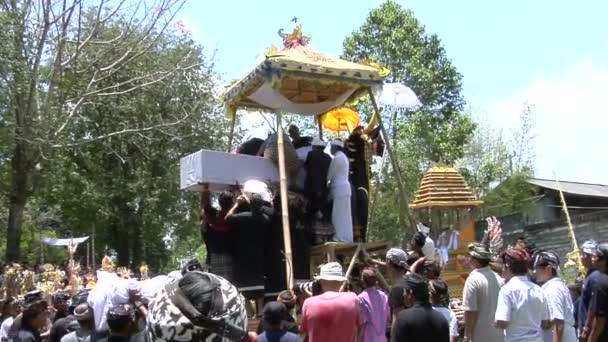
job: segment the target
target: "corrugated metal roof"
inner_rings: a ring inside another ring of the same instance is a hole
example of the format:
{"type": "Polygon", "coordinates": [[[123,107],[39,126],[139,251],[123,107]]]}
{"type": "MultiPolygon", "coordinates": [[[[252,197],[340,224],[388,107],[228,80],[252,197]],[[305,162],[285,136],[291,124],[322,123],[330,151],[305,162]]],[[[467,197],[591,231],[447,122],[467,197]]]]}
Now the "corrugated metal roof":
{"type": "MultiPolygon", "coordinates": [[[[572,194],[576,195],[596,197],[601,197],[608,198],[608,185],[600,184],[593,184],[573,182],[563,181],[559,181],[559,186],[564,193],[572,194]]],[[[543,188],[559,191],[558,185],[556,184],[555,180],[537,179],[534,178],[528,181],[530,183],[543,188]]]]}

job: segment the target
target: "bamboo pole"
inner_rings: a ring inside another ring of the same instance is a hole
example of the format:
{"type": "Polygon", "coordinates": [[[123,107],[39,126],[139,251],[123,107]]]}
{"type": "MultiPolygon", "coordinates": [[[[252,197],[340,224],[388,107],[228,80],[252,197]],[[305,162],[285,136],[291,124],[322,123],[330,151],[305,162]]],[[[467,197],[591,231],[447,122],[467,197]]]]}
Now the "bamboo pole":
{"type": "Polygon", "coordinates": [[[294,278],[292,258],[291,242],[289,218],[288,207],[286,171],[284,149],[284,134],[281,123],[282,121],[282,112],[276,112],[277,128],[277,145],[279,164],[279,175],[280,185],[281,207],[285,259],[285,264],[287,289],[292,289],[294,284],[294,278]]]}
{"type": "Polygon", "coordinates": [[[388,283],[384,277],[378,266],[379,265],[385,266],[385,263],[372,259],[371,257],[365,248],[364,247],[361,251],[362,256],[363,254],[364,262],[369,263],[370,263],[372,268],[376,271],[377,276],[382,288],[387,291],[391,289],[388,283]]]}
{"type": "Polygon", "coordinates": [[[358,243],[357,247],[352,258],[346,273],[345,276],[348,279],[342,284],[339,292],[345,291],[344,290],[354,267],[356,261],[362,249],[362,243],[358,243]]]}
{"type": "Polygon", "coordinates": [[[234,134],[236,119],[236,111],[233,115],[231,123],[230,132],[229,134],[227,151],[229,154],[232,148],[234,134]]]}
{"type": "Polygon", "coordinates": [[[322,141],[323,139],[323,127],[321,122],[320,117],[317,116],[316,118],[317,118],[319,134],[319,137],[322,141]]]}
{"type": "Polygon", "coordinates": [[[576,240],[573,227],[571,221],[568,208],[559,182],[556,177],[556,184],[558,188],[563,212],[565,213],[569,230],[569,234],[572,241],[573,250],[576,251],[579,249],[578,244],[576,240]]]}
{"type": "MultiPolygon", "coordinates": [[[[388,152],[389,156],[398,185],[400,201],[400,220],[406,230],[407,226],[404,222],[408,221],[412,229],[415,229],[416,223],[411,215],[405,190],[405,186],[402,179],[400,169],[391,147],[390,137],[387,134],[383,122],[382,117],[380,114],[378,121],[382,135],[385,141],[386,148],[388,152]]],[[[372,105],[374,110],[379,113],[379,108],[374,97],[371,87],[368,91],[372,105]]]]}

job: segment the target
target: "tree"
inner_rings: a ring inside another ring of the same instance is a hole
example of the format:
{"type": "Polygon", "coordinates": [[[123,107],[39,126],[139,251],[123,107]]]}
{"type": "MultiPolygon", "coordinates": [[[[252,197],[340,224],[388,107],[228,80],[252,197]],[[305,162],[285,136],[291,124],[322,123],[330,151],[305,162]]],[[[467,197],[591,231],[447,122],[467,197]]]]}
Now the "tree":
{"type": "MultiPolygon", "coordinates": [[[[127,79],[163,68],[188,54],[189,63],[197,66],[170,76],[164,80],[130,92],[101,99],[83,109],[83,115],[89,119],[73,123],[69,129],[69,134],[79,136],[98,135],[100,131],[116,131],[125,125],[134,127],[149,125],[148,121],[169,118],[182,111],[190,114],[178,124],[127,135],[117,135],[90,142],[84,141],[64,147],[47,171],[48,178],[39,196],[59,206],[63,215],[60,234],[64,236],[91,235],[94,229],[96,237],[96,255],[100,257],[111,249],[116,252],[119,265],[137,268],[143,260],[154,270],[160,270],[173,260],[193,254],[202,245],[198,228],[198,200],[195,195],[181,192],[178,188],[180,157],[201,148],[225,149],[227,125],[215,95],[216,78],[211,68],[213,64],[202,56],[202,48],[193,42],[188,35],[166,31],[150,49],[130,68],[126,68],[116,73],[116,79],[127,79]]],[[[120,28],[120,22],[111,21],[108,25],[108,30],[120,28]]]]}
{"type": "Polygon", "coordinates": [[[471,188],[478,198],[483,198],[491,191],[493,187],[507,178],[510,175],[511,147],[503,136],[503,131],[493,127],[486,121],[478,121],[478,124],[473,135],[464,147],[464,154],[462,158],[458,160],[456,164],[459,170],[464,177],[471,188]]]}
{"type": "Polygon", "coordinates": [[[526,102],[523,106],[517,127],[510,131],[510,135],[506,136],[503,131],[492,127],[487,123],[482,123],[476,130],[473,136],[465,147],[465,154],[457,163],[460,170],[475,193],[477,197],[484,200],[484,211],[486,215],[502,215],[525,211],[532,203],[535,187],[529,183],[529,179],[534,176],[534,117],[533,106],[526,102]]]}
{"type": "Polygon", "coordinates": [[[2,187],[8,206],[6,259],[10,261],[19,260],[21,235],[24,213],[28,201],[40,186],[56,155],[63,149],[76,147],[129,134],[144,133],[162,134],[163,129],[183,124],[196,108],[176,106],[170,115],[148,115],[144,121],[132,120],[128,117],[118,116],[112,125],[99,125],[94,129],[80,130],[75,127],[79,123],[96,121],[94,115],[102,115],[114,110],[112,100],[121,95],[129,96],[152,85],[163,84],[168,87],[175,85],[169,83],[173,77],[198,67],[199,63],[192,64],[192,55],[199,52],[187,45],[159,68],[138,70],[138,64],[151,49],[163,46],[159,41],[172,24],[174,17],[183,4],[183,0],[160,0],[150,4],[142,1],[126,4],[125,0],[114,2],[102,0],[89,3],[81,0],[54,2],[49,0],[29,1],[15,1],[3,0],[0,4],[0,19],[3,29],[0,33],[0,41],[4,42],[0,50],[0,82],[5,90],[0,97],[0,136],[7,138],[0,160],[2,187]],[[105,105],[105,111],[99,109],[105,105]]]}
{"type": "MultiPolygon", "coordinates": [[[[462,112],[465,102],[461,93],[461,75],[448,57],[437,35],[426,33],[423,25],[414,17],[413,13],[394,1],[387,1],[377,8],[372,10],[361,27],[344,40],[343,58],[355,61],[372,61],[378,63],[391,70],[392,81],[403,83],[412,88],[424,105],[420,110],[401,114],[390,113],[383,119],[395,128],[393,146],[401,176],[405,180],[407,193],[411,196],[419,183],[423,172],[433,162],[452,163],[463,155],[463,146],[474,130],[475,125],[468,115],[462,112]]],[[[381,184],[376,184],[379,190],[377,208],[383,212],[374,221],[371,238],[394,240],[396,236],[401,236],[405,233],[397,229],[391,211],[399,212],[405,210],[394,205],[399,203],[393,182],[384,176],[381,184]]],[[[370,117],[369,105],[364,104],[358,108],[370,117]]]]}

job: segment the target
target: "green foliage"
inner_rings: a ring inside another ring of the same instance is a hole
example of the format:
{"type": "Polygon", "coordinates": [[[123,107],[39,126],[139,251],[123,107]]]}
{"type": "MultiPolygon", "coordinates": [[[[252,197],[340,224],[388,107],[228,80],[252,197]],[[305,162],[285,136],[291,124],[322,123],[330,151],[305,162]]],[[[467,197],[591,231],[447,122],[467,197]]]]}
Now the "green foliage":
{"type": "Polygon", "coordinates": [[[464,147],[464,155],[456,164],[460,172],[465,178],[472,191],[476,194],[478,198],[484,198],[497,183],[501,182],[507,178],[510,173],[510,165],[511,161],[510,152],[510,146],[503,136],[503,132],[490,126],[487,122],[481,122],[468,142],[464,147]]]}
{"type": "MultiPolygon", "coordinates": [[[[135,13],[128,13],[134,8],[127,6],[120,9],[101,24],[96,9],[87,9],[56,21],[67,28],[64,32],[52,26],[46,38],[40,35],[45,21],[33,21],[48,13],[25,3],[0,14],[0,20],[11,28],[1,32],[4,43],[0,49],[0,59],[8,62],[0,67],[0,82],[7,82],[8,87],[0,89],[0,140],[8,139],[0,148],[0,185],[8,210],[0,216],[1,222],[9,228],[7,257],[14,258],[21,252],[20,261],[37,262],[40,249],[37,234],[61,237],[95,235],[95,252],[98,263],[105,252],[116,250],[120,265],[137,266],[145,260],[153,272],[173,265],[172,260],[200,249],[202,243],[198,229],[198,197],[179,190],[179,158],[200,148],[225,149],[227,139],[228,123],[220,109],[215,92],[217,77],[212,68],[213,62],[202,55],[202,48],[187,34],[173,28],[171,15],[179,8],[179,1],[167,1],[135,13]],[[29,56],[44,50],[43,57],[37,65],[29,56]],[[52,224],[38,218],[48,212],[53,214],[52,224]],[[42,42],[43,50],[38,50],[34,42],[42,42]],[[21,225],[19,208],[25,208],[21,225]],[[26,87],[32,82],[38,87],[26,87]]],[[[113,12],[103,8],[102,17],[113,12]]],[[[52,13],[65,13],[55,7],[52,13]]],[[[43,6],[61,6],[55,3],[43,6]]]]}
{"type": "MultiPolygon", "coordinates": [[[[400,82],[410,87],[419,97],[424,106],[420,110],[399,115],[395,113],[383,113],[383,119],[391,131],[393,147],[410,199],[413,195],[423,174],[433,161],[451,164],[463,155],[463,147],[475,129],[475,124],[468,115],[462,112],[465,103],[461,91],[462,86],[461,82],[462,76],[456,69],[436,35],[426,33],[424,27],[414,16],[412,12],[404,8],[395,1],[387,1],[371,11],[362,26],[344,40],[343,58],[356,61],[369,60],[376,62],[391,70],[393,81],[400,82]]],[[[401,231],[394,214],[399,212],[399,201],[396,183],[385,172],[371,193],[378,192],[378,199],[372,218],[371,237],[397,242],[405,233],[401,231]]],[[[369,103],[362,102],[357,109],[369,118],[371,113],[369,103]]]]}
{"type": "Polygon", "coordinates": [[[520,212],[525,212],[532,207],[536,187],[528,182],[531,176],[529,172],[522,171],[513,174],[486,196],[484,198],[484,207],[488,215],[497,216],[510,214],[520,212]]]}

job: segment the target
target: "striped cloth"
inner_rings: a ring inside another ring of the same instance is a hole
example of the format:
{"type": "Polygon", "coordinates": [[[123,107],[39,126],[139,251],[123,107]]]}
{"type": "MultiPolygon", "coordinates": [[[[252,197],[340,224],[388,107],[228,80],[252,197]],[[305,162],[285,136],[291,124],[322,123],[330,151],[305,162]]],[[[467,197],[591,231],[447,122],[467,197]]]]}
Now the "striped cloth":
{"type": "Polygon", "coordinates": [[[359,294],[359,299],[361,314],[361,321],[362,327],[358,339],[359,342],[386,342],[386,329],[389,316],[389,312],[388,298],[386,294],[380,290],[374,287],[375,288],[367,288],[359,294]]]}

